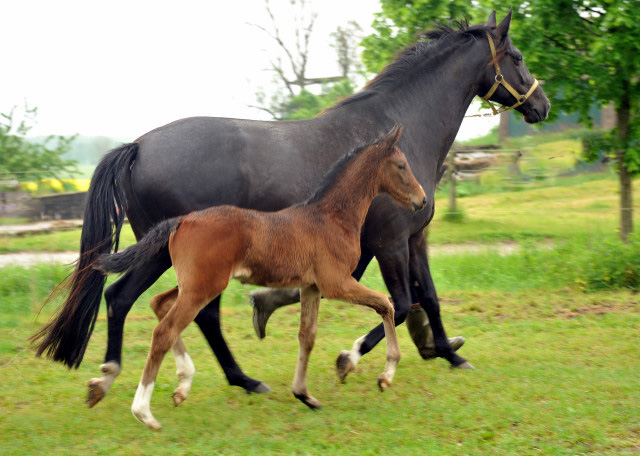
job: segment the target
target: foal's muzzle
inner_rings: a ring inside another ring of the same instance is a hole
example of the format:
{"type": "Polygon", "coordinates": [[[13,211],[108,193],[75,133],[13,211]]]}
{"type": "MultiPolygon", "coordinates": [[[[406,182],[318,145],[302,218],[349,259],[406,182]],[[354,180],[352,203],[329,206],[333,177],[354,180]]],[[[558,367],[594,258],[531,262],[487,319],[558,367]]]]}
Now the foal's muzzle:
{"type": "Polygon", "coordinates": [[[421,186],[420,188],[420,192],[412,195],[410,201],[411,199],[411,207],[414,212],[417,211],[422,210],[427,204],[427,198],[421,186]]]}

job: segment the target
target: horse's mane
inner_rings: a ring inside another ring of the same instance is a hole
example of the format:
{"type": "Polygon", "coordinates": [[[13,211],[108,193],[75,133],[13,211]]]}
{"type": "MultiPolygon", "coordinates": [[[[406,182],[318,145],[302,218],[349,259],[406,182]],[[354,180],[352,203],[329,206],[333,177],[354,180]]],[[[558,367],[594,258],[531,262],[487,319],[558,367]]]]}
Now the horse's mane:
{"type": "Polygon", "coordinates": [[[468,21],[454,22],[455,28],[449,25],[439,24],[435,29],[420,33],[415,37],[419,40],[398,53],[393,62],[388,65],[359,92],[346,98],[329,108],[325,112],[374,95],[385,89],[389,89],[403,84],[410,79],[416,71],[423,71],[431,67],[435,67],[435,63],[450,55],[453,47],[464,45],[470,41],[485,37],[487,32],[492,30],[490,26],[482,25],[469,26],[468,21]]]}

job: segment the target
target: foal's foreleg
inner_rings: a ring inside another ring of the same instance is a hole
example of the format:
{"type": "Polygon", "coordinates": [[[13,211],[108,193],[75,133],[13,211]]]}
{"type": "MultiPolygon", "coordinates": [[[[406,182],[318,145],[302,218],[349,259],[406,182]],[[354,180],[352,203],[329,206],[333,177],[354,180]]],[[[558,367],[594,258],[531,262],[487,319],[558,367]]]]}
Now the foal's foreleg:
{"type": "MultiPolygon", "coordinates": [[[[398,341],[395,329],[394,316],[395,311],[389,300],[384,294],[371,290],[360,284],[355,279],[351,278],[345,282],[339,290],[333,290],[329,293],[325,292],[325,297],[332,299],[337,299],[370,307],[376,311],[382,317],[387,345],[386,364],[383,373],[379,376],[378,383],[379,387],[383,391],[391,385],[400,357],[400,353],[398,341]]],[[[342,380],[344,378],[340,373],[344,367],[345,358],[349,362],[348,352],[342,352],[337,361],[338,373],[342,380]]]]}
{"type": "Polygon", "coordinates": [[[314,345],[317,332],[317,323],[319,303],[321,295],[317,287],[313,286],[300,289],[301,305],[301,312],[299,332],[298,336],[299,342],[299,354],[293,384],[293,393],[296,398],[300,400],[312,409],[316,409],[321,407],[320,402],[310,395],[307,389],[306,376],[309,357],[312,349],[314,345]]]}
{"type": "MultiPolygon", "coordinates": [[[[195,373],[195,367],[191,358],[188,353],[179,334],[176,340],[172,347],[177,370],[177,374],[179,381],[179,385],[174,391],[172,395],[175,407],[179,405],[187,398],[190,391],[195,373]]],[[[178,286],[168,291],[155,296],[150,300],[150,306],[160,321],[164,318],[174,304],[178,295],[178,286]]]]}

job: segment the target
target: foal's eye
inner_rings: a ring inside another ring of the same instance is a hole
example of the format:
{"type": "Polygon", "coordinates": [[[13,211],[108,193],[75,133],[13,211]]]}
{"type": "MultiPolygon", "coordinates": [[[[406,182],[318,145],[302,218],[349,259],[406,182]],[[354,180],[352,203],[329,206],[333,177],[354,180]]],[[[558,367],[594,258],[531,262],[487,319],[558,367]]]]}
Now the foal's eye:
{"type": "Polygon", "coordinates": [[[398,169],[403,170],[407,169],[406,168],[406,165],[402,164],[397,165],[398,167],[398,169]]]}

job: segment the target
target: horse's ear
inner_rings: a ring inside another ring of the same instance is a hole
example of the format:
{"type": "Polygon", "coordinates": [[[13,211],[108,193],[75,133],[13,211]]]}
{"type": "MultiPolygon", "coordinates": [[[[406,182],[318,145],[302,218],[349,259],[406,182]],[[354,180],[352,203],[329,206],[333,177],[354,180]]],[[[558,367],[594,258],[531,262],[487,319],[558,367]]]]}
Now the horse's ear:
{"type": "Polygon", "coordinates": [[[496,26],[496,12],[497,11],[493,10],[489,17],[486,25],[491,28],[495,28],[496,26]]]}
{"type": "Polygon", "coordinates": [[[392,129],[386,136],[382,142],[383,145],[387,148],[393,148],[397,143],[401,135],[403,129],[401,125],[396,124],[392,129]]]}
{"type": "Polygon", "coordinates": [[[512,17],[512,8],[511,6],[509,12],[505,17],[497,26],[495,30],[495,36],[501,40],[505,39],[508,34],[512,17]]]}

